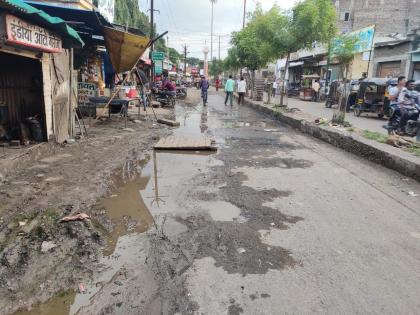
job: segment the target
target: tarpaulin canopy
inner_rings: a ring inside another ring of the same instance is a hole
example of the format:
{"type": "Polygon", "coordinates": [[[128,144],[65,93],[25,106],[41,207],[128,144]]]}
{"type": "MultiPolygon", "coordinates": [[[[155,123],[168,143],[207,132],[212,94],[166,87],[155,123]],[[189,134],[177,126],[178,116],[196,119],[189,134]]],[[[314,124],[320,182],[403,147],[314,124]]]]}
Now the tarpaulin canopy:
{"type": "Polygon", "coordinates": [[[63,40],[64,46],[71,47],[80,47],[84,46],[84,42],[73,28],[67,25],[65,21],[60,18],[51,16],[42,10],[36,8],[28,4],[21,0],[0,0],[0,9],[4,9],[18,16],[28,20],[29,22],[33,22],[39,25],[56,32],[61,36],[63,40]]]}
{"type": "Polygon", "coordinates": [[[75,29],[83,39],[87,45],[104,45],[104,39],[103,26],[113,27],[113,25],[106,20],[100,13],[96,11],[60,6],[52,4],[32,1],[25,1],[35,7],[46,12],[51,15],[59,17],[65,21],[75,29]]]}
{"type": "Polygon", "coordinates": [[[143,54],[148,47],[150,42],[149,38],[132,34],[107,27],[104,27],[105,41],[106,45],[113,67],[116,72],[122,72],[131,70],[136,63],[143,54]]]}

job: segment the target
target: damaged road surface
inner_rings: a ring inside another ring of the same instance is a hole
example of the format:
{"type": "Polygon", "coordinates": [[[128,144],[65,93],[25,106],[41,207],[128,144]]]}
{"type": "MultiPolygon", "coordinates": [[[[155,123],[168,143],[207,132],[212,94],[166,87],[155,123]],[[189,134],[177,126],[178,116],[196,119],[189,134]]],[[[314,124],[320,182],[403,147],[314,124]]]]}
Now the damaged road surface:
{"type": "MultiPolygon", "coordinates": [[[[218,152],[188,151],[156,151],[139,164],[125,165],[121,174],[116,174],[115,187],[88,212],[92,220],[60,224],[77,224],[97,233],[100,250],[97,255],[89,254],[84,262],[91,268],[91,273],[74,281],[67,289],[45,302],[14,314],[197,314],[376,313],[380,314],[416,313],[420,308],[420,215],[419,198],[407,196],[409,191],[420,194],[420,185],[393,172],[308,137],[246,107],[224,105],[222,95],[210,94],[208,107],[176,105],[175,113],[181,126],[172,130],[175,136],[208,136],[216,141],[218,152]]],[[[61,243],[45,244],[47,252],[60,251],[66,240],[61,243]]],[[[50,266],[52,274],[69,272],[57,266],[50,266]]],[[[33,295],[41,295],[39,287],[32,287],[33,295]]],[[[16,303],[9,294],[9,305],[16,303]]],[[[3,307],[0,314],[9,314],[3,307]]]]}

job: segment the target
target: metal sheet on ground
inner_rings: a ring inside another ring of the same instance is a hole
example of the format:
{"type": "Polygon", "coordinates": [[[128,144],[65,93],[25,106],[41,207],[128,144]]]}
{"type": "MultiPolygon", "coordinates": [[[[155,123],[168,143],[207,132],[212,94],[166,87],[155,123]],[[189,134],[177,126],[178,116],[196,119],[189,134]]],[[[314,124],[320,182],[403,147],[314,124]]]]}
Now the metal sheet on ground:
{"type": "Polygon", "coordinates": [[[171,136],[161,139],[154,147],[155,149],[164,150],[216,150],[216,148],[212,146],[212,141],[210,138],[206,137],[193,138],[180,136],[171,136]]]}

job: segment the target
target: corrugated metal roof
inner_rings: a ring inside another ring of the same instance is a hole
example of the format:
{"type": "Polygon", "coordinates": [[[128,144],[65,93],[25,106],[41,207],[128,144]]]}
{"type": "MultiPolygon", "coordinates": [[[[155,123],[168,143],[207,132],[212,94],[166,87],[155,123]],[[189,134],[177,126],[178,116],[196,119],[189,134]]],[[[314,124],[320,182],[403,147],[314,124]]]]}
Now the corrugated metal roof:
{"type": "Polygon", "coordinates": [[[75,47],[85,46],[83,41],[75,30],[66,24],[65,21],[60,18],[51,16],[45,12],[41,10],[37,9],[21,0],[0,0],[0,8],[11,12],[24,18],[28,19],[28,21],[33,22],[41,26],[43,26],[51,30],[56,31],[59,35],[63,37],[63,41],[66,46],[71,47],[75,47]]]}

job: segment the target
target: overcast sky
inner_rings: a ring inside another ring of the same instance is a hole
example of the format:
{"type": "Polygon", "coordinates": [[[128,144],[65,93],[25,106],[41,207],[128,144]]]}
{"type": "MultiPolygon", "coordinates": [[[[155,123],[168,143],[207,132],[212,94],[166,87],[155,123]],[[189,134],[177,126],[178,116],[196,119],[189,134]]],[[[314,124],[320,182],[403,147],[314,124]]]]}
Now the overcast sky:
{"type": "MultiPolygon", "coordinates": [[[[187,44],[189,53],[188,56],[193,56],[203,58],[202,50],[205,45],[210,48],[211,10],[211,5],[209,0],[155,0],[154,5],[161,13],[156,12],[155,16],[158,32],[160,33],[168,30],[169,46],[176,48],[179,52],[183,51],[184,44],[187,44]]],[[[240,30],[242,26],[243,6],[243,0],[218,0],[214,7],[214,29],[213,50],[213,56],[218,58],[219,35],[221,35],[221,58],[225,57],[230,46],[229,41],[230,39],[229,34],[233,31],[240,30]]],[[[265,10],[270,9],[275,2],[283,8],[290,8],[296,0],[259,0],[265,10]]],[[[146,12],[150,7],[150,0],[139,0],[141,10],[149,15],[150,13],[146,12]]],[[[258,0],[247,0],[247,11],[253,11],[258,0]]]]}

